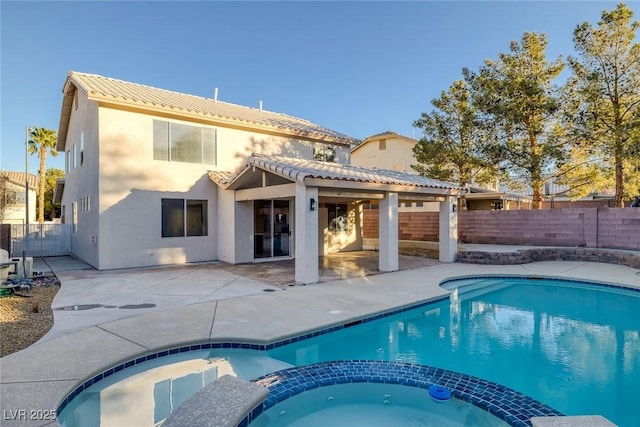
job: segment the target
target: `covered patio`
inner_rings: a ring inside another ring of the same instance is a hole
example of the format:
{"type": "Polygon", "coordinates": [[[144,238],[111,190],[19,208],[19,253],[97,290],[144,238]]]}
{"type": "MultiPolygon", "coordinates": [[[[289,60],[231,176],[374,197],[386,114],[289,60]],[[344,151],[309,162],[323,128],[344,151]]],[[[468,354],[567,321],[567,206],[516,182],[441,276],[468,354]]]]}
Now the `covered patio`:
{"type": "MultiPolygon", "coordinates": [[[[371,250],[339,252],[319,257],[318,283],[327,283],[339,280],[347,280],[376,275],[381,273],[378,267],[378,252],[371,250]]],[[[226,264],[219,264],[218,268],[238,275],[256,280],[275,286],[296,286],[295,273],[295,259],[287,259],[266,263],[226,264]]],[[[399,255],[399,264],[398,271],[409,270],[440,264],[436,259],[421,256],[399,255]]]]}
{"type": "Polygon", "coordinates": [[[399,270],[398,237],[398,204],[403,201],[440,202],[439,257],[440,262],[455,262],[457,252],[457,212],[456,199],[463,189],[451,184],[404,172],[363,168],[340,164],[283,157],[252,154],[243,168],[234,173],[210,172],[209,176],[219,187],[219,199],[232,208],[218,225],[221,240],[232,242],[234,247],[219,247],[219,259],[234,264],[256,261],[258,257],[258,237],[261,247],[263,238],[278,239],[278,251],[274,251],[273,242],[267,259],[272,260],[281,255],[295,258],[295,282],[305,284],[317,283],[320,279],[319,256],[338,251],[362,250],[361,215],[363,204],[378,204],[379,234],[378,270],[383,273],[399,270]],[[271,201],[271,214],[264,220],[268,228],[265,233],[258,233],[256,225],[262,218],[256,209],[257,201],[271,201]],[[278,226],[280,219],[286,227],[278,226]]]}

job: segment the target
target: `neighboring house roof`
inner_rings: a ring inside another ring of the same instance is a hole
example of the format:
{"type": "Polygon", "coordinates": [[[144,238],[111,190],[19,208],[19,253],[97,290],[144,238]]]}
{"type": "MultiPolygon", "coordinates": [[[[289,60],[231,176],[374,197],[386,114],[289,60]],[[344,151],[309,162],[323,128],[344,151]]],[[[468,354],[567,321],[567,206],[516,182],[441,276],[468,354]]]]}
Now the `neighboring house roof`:
{"type": "Polygon", "coordinates": [[[498,191],[476,186],[468,186],[468,192],[462,196],[468,200],[491,200],[495,199],[519,201],[530,201],[531,197],[508,188],[504,184],[500,183],[498,191]]]}
{"type": "Polygon", "coordinates": [[[234,173],[209,172],[209,177],[215,182],[225,187],[231,186],[235,180],[248,170],[256,167],[296,182],[304,183],[307,178],[321,179],[337,181],[347,181],[372,184],[395,185],[442,190],[438,193],[456,194],[464,190],[457,185],[405,172],[379,169],[371,169],[336,163],[314,161],[303,159],[275,156],[252,154],[244,167],[234,173]]]}
{"type": "MultiPolygon", "coordinates": [[[[571,189],[570,185],[563,184],[559,184],[552,180],[545,183],[542,189],[542,197],[544,198],[567,197],[571,189]]],[[[594,191],[590,192],[588,197],[593,198],[599,198],[603,199],[612,198],[615,196],[615,189],[610,189],[612,190],[602,192],[598,191],[594,191]]],[[[533,189],[529,186],[527,186],[525,192],[529,196],[533,196],[533,189]]]]}
{"type": "Polygon", "coordinates": [[[80,73],[72,71],[68,76],[63,88],[64,95],[58,134],[58,149],[64,148],[76,88],[83,90],[91,100],[161,112],[170,113],[191,117],[204,118],[222,124],[227,124],[280,133],[291,136],[347,145],[360,143],[357,139],[321,126],[300,118],[265,110],[243,106],[197,96],[175,92],[93,74],[80,73]]]}
{"type": "MultiPolygon", "coordinates": [[[[8,171],[0,171],[0,178],[6,179],[16,185],[19,185],[24,187],[26,182],[25,178],[26,172],[8,171]]],[[[38,187],[39,179],[37,175],[33,174],[28,174],[28,181],[30,188],[37,192],[38,187]]]]}
{"type": "Polygon", "coordinates": [[[386,131],[381,133],[380,133],[366,137],[361,144],[358,145],[351,150],[352,153],[359,149],[361,147],[369,143],[374,141],[378,141],[382,139],[399,139],[414,144],[418,142],[416,139],[405,136],[392,131],[386,131]]]}

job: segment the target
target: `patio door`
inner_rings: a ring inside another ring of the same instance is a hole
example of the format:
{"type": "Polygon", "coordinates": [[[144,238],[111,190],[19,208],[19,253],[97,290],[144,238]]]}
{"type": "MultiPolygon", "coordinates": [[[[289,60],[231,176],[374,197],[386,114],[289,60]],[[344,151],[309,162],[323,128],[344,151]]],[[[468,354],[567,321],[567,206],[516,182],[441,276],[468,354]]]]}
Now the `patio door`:
{"type": "Polygon", "coordinates": [[[290,201],[286,200],[256,200],[254,203],[254,258],[259,259],[283,257],[289,257],[291,244],[290,211],[290,201]]]}

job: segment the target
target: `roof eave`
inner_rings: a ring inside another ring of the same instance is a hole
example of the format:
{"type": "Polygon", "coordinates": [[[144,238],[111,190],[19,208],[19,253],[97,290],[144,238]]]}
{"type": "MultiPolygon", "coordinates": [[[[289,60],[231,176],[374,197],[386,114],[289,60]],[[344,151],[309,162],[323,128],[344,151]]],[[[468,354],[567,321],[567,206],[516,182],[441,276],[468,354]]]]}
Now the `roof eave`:
{"type": "Polygon", "coordinates": [[[65,151],[66,141],[71,114],[71,110],[73,105],[75,93],[78,89],[72,80],[73,80],[72,74],[70,73],[66,80],[62,90],[63,96],[56,145],[56,150],[61,151],[65,151]]]}

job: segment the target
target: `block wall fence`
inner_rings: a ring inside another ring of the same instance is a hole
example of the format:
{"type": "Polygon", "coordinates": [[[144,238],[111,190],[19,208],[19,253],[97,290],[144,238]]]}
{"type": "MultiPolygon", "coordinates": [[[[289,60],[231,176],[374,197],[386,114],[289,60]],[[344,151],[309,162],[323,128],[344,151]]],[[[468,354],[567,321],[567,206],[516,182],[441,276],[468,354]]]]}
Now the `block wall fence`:
{"type": "MultiPolygon", "coordinates": [[[[492,244],[579,247],[640,250],[640,209],[634,208],[574,208],[531,210],[504,210],[500,211],[484,210],[458,211],[458,238],[460,242],[482,244],[492,244]]],[[[399,240],[438,241],[438,212],[399,212],[399,240]]],[[[378,238],[378,209],[364,209],[363,238],[378,238]]]]}

